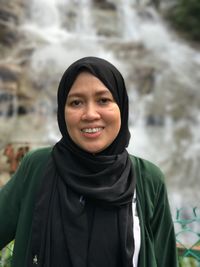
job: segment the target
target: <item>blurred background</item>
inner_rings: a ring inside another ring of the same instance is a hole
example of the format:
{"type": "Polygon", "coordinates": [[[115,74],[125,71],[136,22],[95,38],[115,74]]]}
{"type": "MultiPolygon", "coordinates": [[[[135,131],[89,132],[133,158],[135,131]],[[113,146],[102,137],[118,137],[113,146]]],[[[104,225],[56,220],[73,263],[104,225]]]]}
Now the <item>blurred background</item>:
{"type": "Polygon", "coordinates": [[[147,159],[160,166],[166,176],[166,180],[172,212],[177,209],[184,208],[183,216],[188,217],[192,207],[198,207],[200,202],[200,88],[200,0],[78,0],[0,0],[0,187],[4,184],[15,170],[21,157],[30,149],[54,144],[60,138],[56,118],[56,94],[59,81],[65,69],[75,60],[85,56],[95,56],[102,57],[112,62],[121,72],[125,79],[130,101],[130,128],[132,136],[128,150],[133,154],[147,159]]]}
{"type": "Polygon", "coordinates": [[[0,15],[0,147],[3,153],[0,162],[1,180],[6,179],[6,173],[15,171],[15,164],[6,164],[13,153],[19,157],[30,148],[54,144],[60,137],[56,120],[56,95],[59,79],[66,68],[75,60],[81,57],[91,55],[102,57],[110,61],[119,68],[125,78],[130,100],[130,127],[132,136],[129,148],[130,153],[149,159],[159,165],[165,174],[171,201],[177,206],[196,205],[200,199],[199,189],[200,181],[199,177],[200,151],[200,45],[200,3],[194,1],[174,0],[148,0],[112,0],[73,0],[34,0],[30,1],[22,0],[1,0],[0,15]]]}

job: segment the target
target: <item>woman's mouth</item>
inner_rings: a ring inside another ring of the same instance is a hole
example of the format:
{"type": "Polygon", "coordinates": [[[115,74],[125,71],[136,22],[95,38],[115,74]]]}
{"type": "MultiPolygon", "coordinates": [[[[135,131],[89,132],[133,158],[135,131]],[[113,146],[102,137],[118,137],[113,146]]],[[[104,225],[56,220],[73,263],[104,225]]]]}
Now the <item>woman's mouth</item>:
{"type": "Polygon", "coordinates": [[[85,128],[81,130],[82,132],[87,133],[95,133],[99,132],[103,130],[103,127],[96,127],[94,128],[85,128]]]}
{"type": "Polygon", "coordinates": [[[81,129],[81,131],[84,137],[89,138],[96,138],[100,136],[104,128],[105,127],[92,127],[94,128],[90,127],[92,128],[85,128],[81,129]]]}

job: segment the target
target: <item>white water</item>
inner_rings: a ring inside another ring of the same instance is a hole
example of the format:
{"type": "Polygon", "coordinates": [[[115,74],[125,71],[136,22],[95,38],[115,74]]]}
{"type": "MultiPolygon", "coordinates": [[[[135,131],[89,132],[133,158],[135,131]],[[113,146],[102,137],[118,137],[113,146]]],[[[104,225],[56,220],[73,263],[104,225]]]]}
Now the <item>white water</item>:
{"type": "Polygon", "coordinates": [[[27,31],[28,33],[36,36],[39,40],[51,43],[60,43],[61,40],[66,40],[67,36],[66,34],[66,30],[62,28],[62,23],[60,14],[59,9],[59,5],[63,4],[63,1],[49,0],[37,1],[39,0],[32,0],[34,1],[30,1],[30,3],[28,15],[26,22],[22,27],[23,31],[27,31]]]}
{"type": "Polygon", "coordinates": [[[89,38],[94,37],[96,36],[95,29],[93,25],[93,22],[91,14],[91,0],[83,0],[79,1],[76,1],[77,8],[76,11],[76,15],[77,17],[75,31],[79,37],[83,37],[85,36],[86,38],[91,37],[89,38]]]}
{"type": "MultiPolygon", "coordinates": [[[[49,84],[55,80],[55,76],[59,79],[64,70],[75,60],[81,57],[91,55],[102,57],[110,61],[119,68],[125,77],[131,76],[137,66],[141,67],[152,66],[155,70],[154,91],[146,95],[137,94],[135,82],[128,82],[130,101],[130,116],[132,137],[129,148],[130,152],[153,161],[161,166],[169,176],[168,180],[172,202],[175,201],[177,206],[182,206],[185,200],[190,204],[199,199],[199,191],[194,189],[194,184],[198,182],[198,172],[200,149],[200,111],[197,103],[195,108],[182,97],[186,92],[189,96],[193,94],[200,98],[199,88],[200,78],[200,54],[178,38],[176,34],[169,30],[155,10],[140,1],[140,5],[135,1],[126,0],[112,1],[116,6],[117,18],[117,36],[99,36],[96,28],[100,25],[95,25],[95,9],[91,0],[72,1],[62,0],[47,0],[43,1],[35,0],[30,2],[30,14],[22,28],[26,31],[31,43],[36,47],[31,59],[31,71],[34,76],[45,83],[47,79],[49,84]],[[146,109],[151,103],[159,109],[162,116],[163,125],[146,126],[146,109]],[[146,52],[140,56],[131,56],[132,50],[128,52],[124,49],[123,44],[142,44],[146,52]],[[170,112],[174,110],[177,105],[186,105],[187,114],[176,121],[172,117],[170,112]],[[74,12],[73,27],[69,27],[65,20],[65,15],[64,11],[69,9],[74,12]],[[178,140],[176,136],[181,130],[189,127],[189,138],[178,140]],[[116,44],[120,47],[119,51],[127,56],[125,60],[112,48],[106,48],[109,42],[116,44]],[[178,158],[184,162],[179,166],[180,170],[174,171],[174,161],[178,158]],[[180,95],[180,99],[174,97],[174,91],[180,95]],[[180,190],[180,184],[184,194],[184,199],[180,190]]],[[[52,142],[60,138],[56,126],[51,110],[43,128],[41,140],[45,140],[48,133],[48,139],[52,142]]],[[[46,87],[46,95],[51,92],[46,87]]],[[[105,22],[100,20],[100,24],[105,22]]],[[[35,131],[33,131],[35,139],[35,131]]]]}
{"type": "Polygon", "coordinates": [[[118,6],[118,10],[119,20],[121,24],[121,30],[122,36],[124,41],[134,40],[135,41],[139,41],[140,37],[140,33],[138,32],[139,26],[139,21],[136,14],[136,9],[135,11],[132,7],[132,1],[130,0],[121,0],[118,6]]]}

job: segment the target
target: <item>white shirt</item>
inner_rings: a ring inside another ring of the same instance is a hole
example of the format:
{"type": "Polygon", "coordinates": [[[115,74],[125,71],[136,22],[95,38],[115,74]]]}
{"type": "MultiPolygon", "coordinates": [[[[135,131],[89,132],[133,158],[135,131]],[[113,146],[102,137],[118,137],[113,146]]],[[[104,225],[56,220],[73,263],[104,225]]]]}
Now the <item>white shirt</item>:
{"type": "Polygon", "coordinates": [[[136,205],[137,201],[136,196],[136,190],[135,190],[132,204],[133,222],[133,232],[135,248],[134,247],[133,263],[133,267],[137,267],[138,263],[138,258],[141,245],[141,234],[139,218],[137,212],[136,205]]]}

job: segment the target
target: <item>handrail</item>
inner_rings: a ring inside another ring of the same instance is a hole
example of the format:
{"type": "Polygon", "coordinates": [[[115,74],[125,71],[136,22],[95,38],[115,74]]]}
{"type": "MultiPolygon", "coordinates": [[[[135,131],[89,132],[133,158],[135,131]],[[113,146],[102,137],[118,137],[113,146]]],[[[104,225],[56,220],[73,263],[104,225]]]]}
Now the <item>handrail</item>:
{"type": "Polygon", "coordinates": [[[177,245],[178,254],[180,266],[189,267],[200,267],[200,213],[198,208],[197,207],[193,207],[192,209],[191,207],[191,213],[189,217],[188,216],[188,212],[186,212],[186,208],[183,208],[177,209],[176,214],[176,218],[174,221],[177,245]]]}

